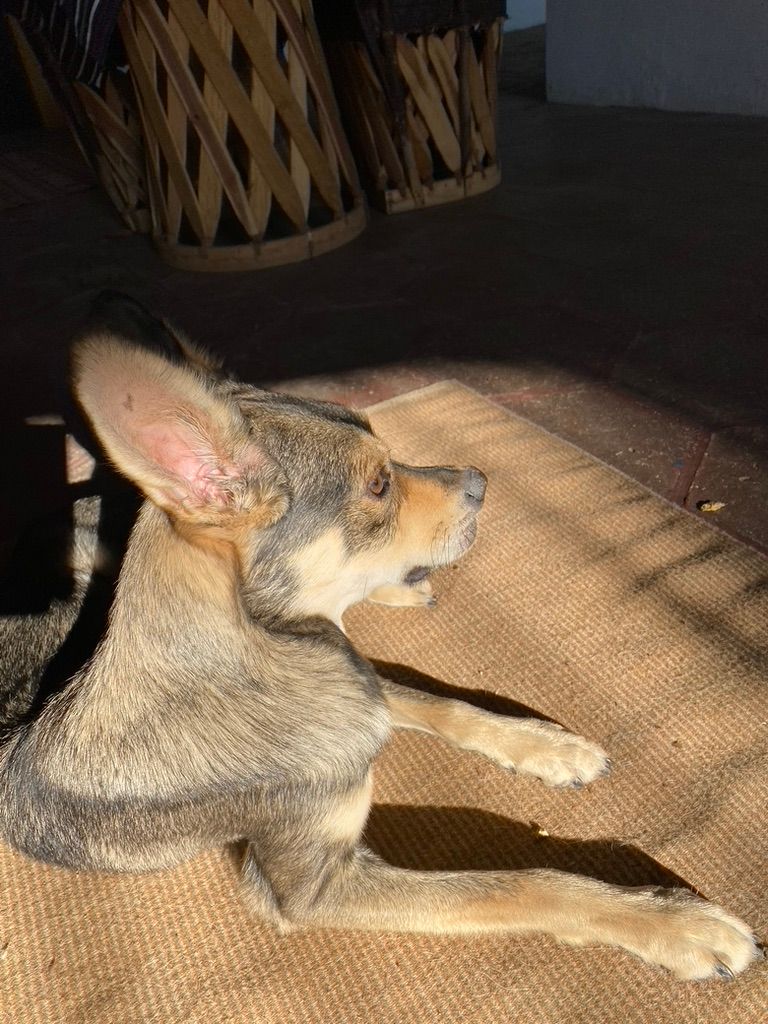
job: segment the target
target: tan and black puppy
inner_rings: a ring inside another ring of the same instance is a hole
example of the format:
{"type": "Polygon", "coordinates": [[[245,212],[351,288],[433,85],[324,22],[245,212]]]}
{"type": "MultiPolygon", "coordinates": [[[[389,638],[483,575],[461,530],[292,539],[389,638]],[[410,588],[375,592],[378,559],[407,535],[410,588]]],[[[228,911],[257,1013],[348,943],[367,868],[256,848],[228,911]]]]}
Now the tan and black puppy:
{"type": "Polygon", "coordinates": [[[748,966],[758,951],[746,924],[684,891],[625,889],[555,871],[483,872],[420,872],[394,868],[376,857],[360,843],[370,804],[372,764],[394,727],[424,731],[556,787],[587,784],[608,772],[602,748],[549,723],[494,715],[454,700],[431,697],[382,679],[354,649],[340,626],[345,608],[366,598],[410,604],[428,601],[425,573],[460,557],[473,541],[487,481],[478,469],[418,468],[397,464],[361,414],[330,404],[296,400],[221,378],[205,356],[181,340],[185,359],[165,356],[115,332],[96,331],[75,346],[73,387],[110,460],[146,495],[128,545],[105,633],[89,661],[34,715],[35,684],[69,628],[88,578],[81,561],[94,556],[92,504],[85,508],[77,542],[81,584],[69,611],[58,607],[33,622],[6,622],[0,694],[6,709],[6,736],[0,759],[0,836],[28,856],[75,869],[143,871],[172,866],[211,846],[246,840],[242,893],[253,911],[285,929],[296,925],[434,932],[544,932],[573,944],[601,943],[619,946],[686,979],[732,976],[748,966]]]}

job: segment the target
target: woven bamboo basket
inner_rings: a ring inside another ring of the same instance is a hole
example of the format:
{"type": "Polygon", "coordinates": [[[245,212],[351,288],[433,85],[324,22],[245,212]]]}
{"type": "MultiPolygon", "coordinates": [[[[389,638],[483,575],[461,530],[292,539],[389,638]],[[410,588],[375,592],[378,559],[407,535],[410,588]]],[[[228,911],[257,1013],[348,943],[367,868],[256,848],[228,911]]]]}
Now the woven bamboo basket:
{"type": "Polygon", "coordinates": [[[198,270],[245,270],[298,261],[330,250],[354,238],[365,226],[366,214],[356,168],[340,122],[309,0],[210,0],[202,6],[197,0],[127,0],[120,13],[119,28],[135,89],[143,135],[153,237],[164,259],[180,268],[198,270]]]}
{"type": "Polygon", "coordinates": [[[115,71],[104,76],[100,92],[78,82],[72,84],[71,89],[89,123],[90,131],[84,132],[81,119],[79,125],[73,125],[74,133],[87,158],[94,168],[104,189],[128,227],[137,232],[149,232],[151,224],[141,132],[131,85],[126,76],[115,71]]]}
{"type": "Polygon", "coordinates": [[[39,33],[26,29],[12,16],[7,21],[32,95],[42,122],[47,127],[55,129],[66,127],[127,226],[135,232],[149,232],[150,221],[141,134],[132,87],[127,75],[114,68],[103,75],[98,91],[68,77],[53,56],[45,40],[39,33]]]}
{"type": "Polygon", "coordinates": [[[496,137],[497,73],[500,58],[504,4],[498,0],[342,0],[333,4],[321,23],[333,79],[345,121],[370,200],[390,214],[467,198],[493,188],[501,180],[496,137]]]}

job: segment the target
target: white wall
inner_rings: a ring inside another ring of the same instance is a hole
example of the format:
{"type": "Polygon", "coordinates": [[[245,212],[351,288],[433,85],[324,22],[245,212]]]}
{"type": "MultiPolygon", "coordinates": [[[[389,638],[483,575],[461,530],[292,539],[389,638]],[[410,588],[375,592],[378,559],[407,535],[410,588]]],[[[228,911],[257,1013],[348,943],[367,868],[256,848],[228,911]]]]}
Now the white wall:
{"type": "Polygon", "coordinates": [[[507,0],[507,20],[504,25],[505,31],[526,28],[544,23],[546,19],[546,0],[507,0]]]}
{"type": "Polygon", "coordinates": [[[768,115],[768,0],[549,0],[547,11],[547,89],[549,100],[570,103],[641,106],[680,110],[768,115]]]}

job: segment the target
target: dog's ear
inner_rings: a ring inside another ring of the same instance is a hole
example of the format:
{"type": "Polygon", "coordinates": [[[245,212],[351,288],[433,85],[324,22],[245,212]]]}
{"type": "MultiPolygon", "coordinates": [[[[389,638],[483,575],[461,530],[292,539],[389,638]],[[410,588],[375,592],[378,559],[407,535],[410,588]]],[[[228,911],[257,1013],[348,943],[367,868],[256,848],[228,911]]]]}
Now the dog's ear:
{"type": "Polygon", "coordinates": [[[254,439],[236,403],[217,391],[212,380],[192,367],[173,362],[156,353],[107,334],[91,334],[77,343],[73,351],[73,380],[75,393],[103,446],[117,468],[137,484],[151,500],[174,516],[206,524],[227,524],[244,515],[252,525],[266,526],[278,519],[287,508],[288,492],[284,474],[254,439]]]}

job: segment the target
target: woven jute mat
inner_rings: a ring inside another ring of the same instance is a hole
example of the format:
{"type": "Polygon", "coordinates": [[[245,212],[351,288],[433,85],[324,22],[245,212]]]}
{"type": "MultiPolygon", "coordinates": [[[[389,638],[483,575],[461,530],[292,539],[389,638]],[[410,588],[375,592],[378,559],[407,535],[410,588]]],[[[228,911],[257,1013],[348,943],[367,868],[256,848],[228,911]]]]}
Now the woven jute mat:
{"type": "MultiPolygon", "coordinates": [[[[427,388],[373,410],[372,420],[400,459],[423,464],[476,464],[491,480],[478,541],[464,561],[436,575],[437,609],[420,611],[361,606],[348,617],[349,631],[364,653],[383,662],[404,682],[466,697],[492,710],[515,712],[522,705],[603,743],[614,757],[614,775],[581,792],[552,791],[418,734],[398,734],[380,759],[368,841],[382,854],[400,865],[424,868],[505,868],[546,866],[587,873],[623,884],[686,883],[746,919],[764,939],[768,930],[766,797],[768,793],[768,689],[765,672],[768,631],[768,565],[761,557],[652,495],[638,485],[455,383],[427,388]]],[[[0,1020],[5,1024],[307,1024],[412,1024],[459,1022],[754,1024],[767,1018],[768,970],[761,964],[733,983],[681,984],[617,950],[561,947],[548,938],[495,936],[469,939],[321,931],[279,936],[246,915],[237,898],[237,851],[214,851],[171,873],[129,877],[81,875],[34,865],[0,846],[0,1020]]]]}

